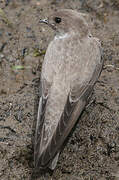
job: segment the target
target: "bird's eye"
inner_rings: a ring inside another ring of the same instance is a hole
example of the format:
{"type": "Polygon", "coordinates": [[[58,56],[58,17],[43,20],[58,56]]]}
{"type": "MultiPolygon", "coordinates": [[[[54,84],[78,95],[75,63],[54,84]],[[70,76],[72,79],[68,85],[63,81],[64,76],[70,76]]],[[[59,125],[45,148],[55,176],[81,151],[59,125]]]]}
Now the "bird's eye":
{"type": "Polygon", "coordinates": [[[61,18],[59,17],[55,17],[54,19],[56,23],[60,23],[61,22],[61,18]]]}

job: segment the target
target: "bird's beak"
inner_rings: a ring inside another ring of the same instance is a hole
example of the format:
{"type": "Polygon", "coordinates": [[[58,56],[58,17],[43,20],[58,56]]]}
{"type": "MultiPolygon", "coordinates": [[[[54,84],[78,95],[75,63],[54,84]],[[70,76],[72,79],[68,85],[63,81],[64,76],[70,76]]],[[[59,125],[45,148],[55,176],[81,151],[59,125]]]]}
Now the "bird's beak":
{"type": "Polygon", "coordinates": [[[44,19],[42,20],[41,18],[39,22],[41,23],[45,23],[46,24],[54,30],[56,30],[55,25],[50,23],[48,20],[49,19],[44,19]]]}
{"type": "Polygon", "coordinates": [[[40,23],[43,23],[48,24],[48,19],[44,19],[42,20],[41,18],[40,23]]]}

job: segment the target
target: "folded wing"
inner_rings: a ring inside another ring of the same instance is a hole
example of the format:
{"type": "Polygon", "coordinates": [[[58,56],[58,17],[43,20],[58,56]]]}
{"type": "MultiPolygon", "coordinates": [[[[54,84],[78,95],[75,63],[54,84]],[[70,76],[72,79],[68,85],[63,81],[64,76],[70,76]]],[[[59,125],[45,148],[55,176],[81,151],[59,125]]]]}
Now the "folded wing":
{"type": "Polygon", "coordinates": [[[103,62],[101,61],[96,67],[92,73],[92,76],[90,80],[83,83],[83,85],[78,84],[74,85],[68,95],[67,100],[65,104],[64,110],[58,123],[56,129],[54,129],[53,134],[51,138],[49,138],[49,141],[46,147],[40,152],[40,147],[42,143],[40,143],[44,140],[42,135],[44,130],[43,127],[45,110],[48,97],[48,90],[50,86],[47,81],[44,81],[46,85],[42,85],[42,92],[45,92],[40,99],[38,115],[36,130],[35,145],[35,166],[37,167],[44,168],[49,167],[55,157],[57,157],[57,153],[59,153],[62,145],[64,141],[68,135],[80,115],[86,104],[87,100],[91,93],[93,89],[93,87],[99,76],[101,72],[103,62]]]}

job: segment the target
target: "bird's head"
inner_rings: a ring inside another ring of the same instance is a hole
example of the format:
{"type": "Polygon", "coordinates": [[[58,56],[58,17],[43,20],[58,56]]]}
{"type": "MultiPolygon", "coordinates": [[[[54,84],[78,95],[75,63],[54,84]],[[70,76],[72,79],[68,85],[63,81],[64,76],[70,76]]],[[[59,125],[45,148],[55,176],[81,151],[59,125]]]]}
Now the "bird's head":
{"type": "Polygon", "coordinates": [[[84,36],[88,34],[89,32],[88,24],[86,22],[84,16],[86,15],[82,13],[79,13],[76,11],[68,9],[62,9],[60,10],[59,10],[50,15],[47,19],[41,20],[40,19],[40,23],[44,23],[51,27],[54,30],[58,33],[62,34],[69,33],[76,33],[80,35],[80,36],[84,36]]]}

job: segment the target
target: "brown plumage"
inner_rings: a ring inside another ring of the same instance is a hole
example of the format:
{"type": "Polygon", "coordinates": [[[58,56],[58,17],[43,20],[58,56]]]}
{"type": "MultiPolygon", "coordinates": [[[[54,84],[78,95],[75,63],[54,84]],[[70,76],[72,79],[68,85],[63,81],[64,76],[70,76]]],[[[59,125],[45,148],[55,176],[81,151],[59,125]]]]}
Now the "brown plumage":
{"type": "Polygon", "coordinates": [[[103,63],[101,57],[101,47],[100,43],[98,39],[93,37],[90,33],[89,28],[84,18],[83,14],[77,12],[72,10],[67,10],[63,9],[58,11],[54,13],[46,20],[39,21],[48,24],[51,28],[55,30],[56,34],[55,38],[50,43],[47,50],[42,67],[41,78],[41,95],[39,105],[37,121],[35,137],[35,146],[34,150],[35,168],[44,168],[49,167],[53,170],[56,166],[61,147],[64,141],[75,124],[77,120],[85,106],[90,95],[93,89],[93,87],[99,76],[102,68],[103,63]]]}

